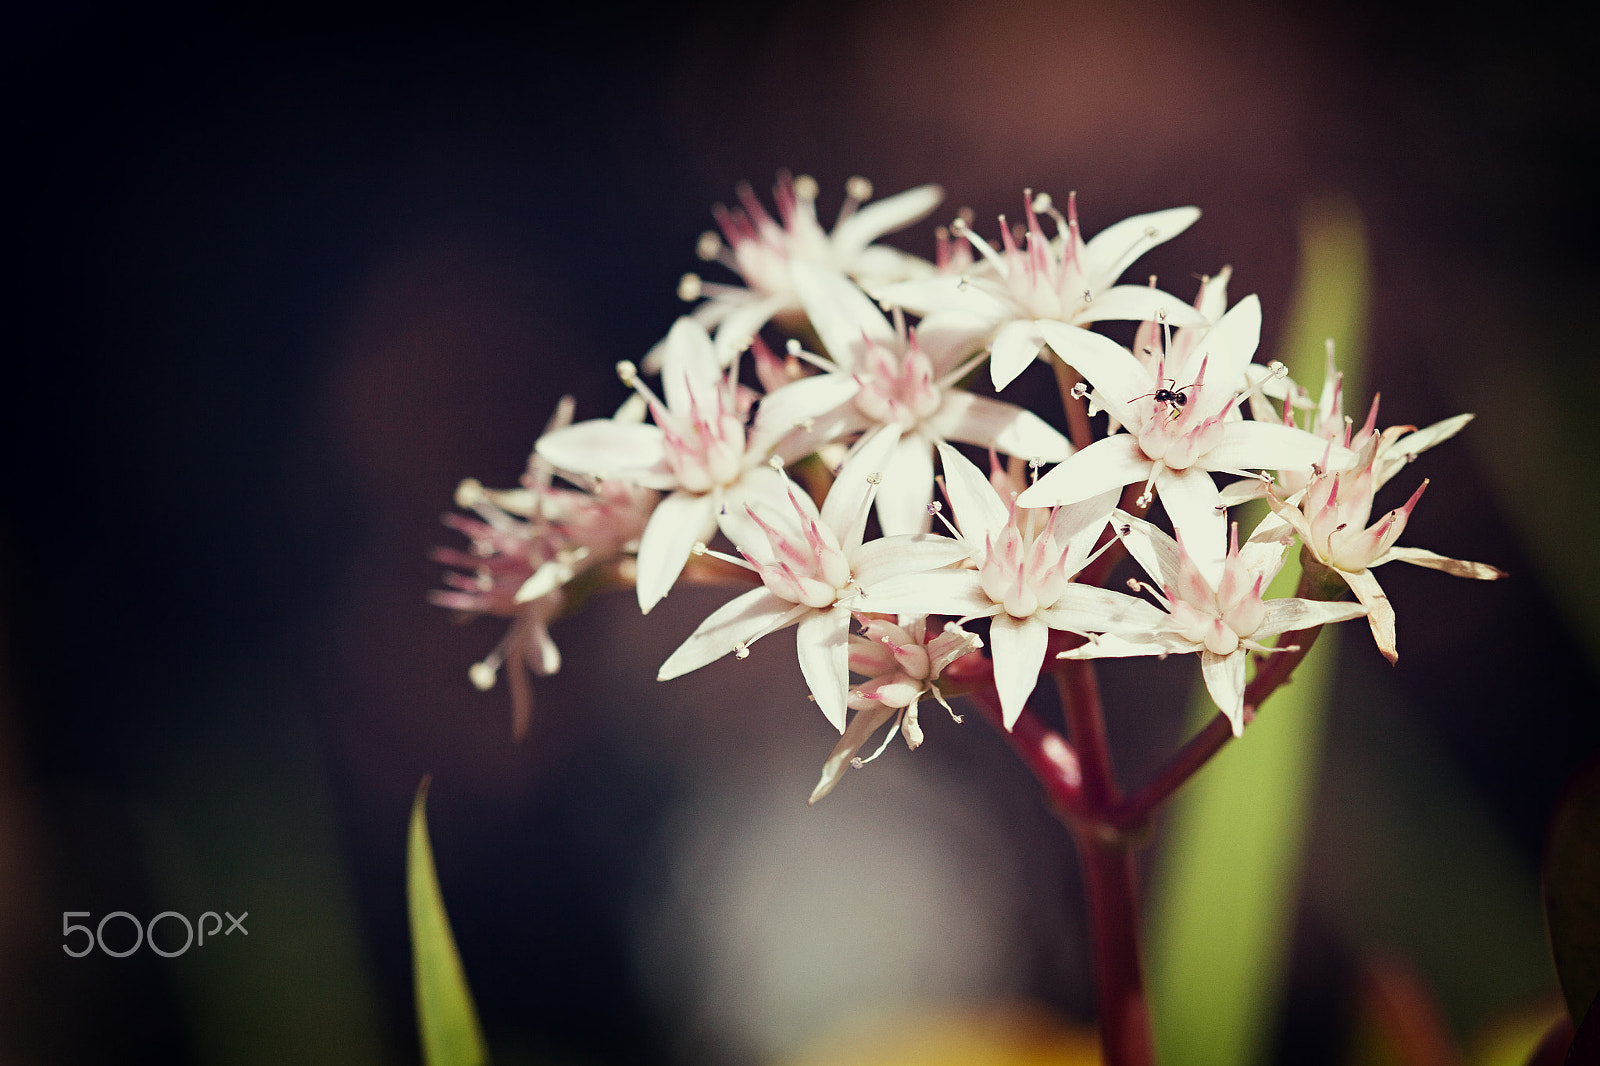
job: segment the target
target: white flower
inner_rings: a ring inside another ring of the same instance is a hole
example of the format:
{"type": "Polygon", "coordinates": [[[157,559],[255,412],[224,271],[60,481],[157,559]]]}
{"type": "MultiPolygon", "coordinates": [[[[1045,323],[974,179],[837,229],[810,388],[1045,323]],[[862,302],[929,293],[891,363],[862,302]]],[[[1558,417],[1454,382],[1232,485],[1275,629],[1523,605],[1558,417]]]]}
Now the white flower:
{"type": "MultiPolygon", "coordinates": [[[[469,537],[471,552],[440,548],[432,557],[462,572],[445,575],[448,589],[429,593],[430,602],[470,617],[486,614],[510,619],[510,628],[487,657],[470,667],[469,678],[481,690],[492,688],[503,665],[510,667],[514,736],[525,736],[532,715],[532,693],[526,675],[547,676],[559,671],[560,654],[549,632],[549,623],[565,611],[569,602],[568,585],[578,576],[616,562],[625,551],[634,550],[657,494],[618,482],[599,485],[592,491],[555,487],[549,464],[534,454],[517,490],[489,490],[473,479],[463,481],[455,494],[458,506],[477,512],[477,519],[447,514],[444,523],[469,537]]],[[[572,399],[564,397],[546,432],[562,429],[571,421],[572,399]]]]}
{"type": "Polygon", "coordinates": [[[668,592],[685,565],[695,544],[709,538],[717,522],[734,541],[749,531],[742,506],[760,481],[755,475],[768,454],[766,449],[747,447],[745,418],[749,403],[737,382],[737,365],[723,373],[704,328],[689,318],[679,318],[667,338],[662,369],[662,398],[658,398],[639,381],[632,363],[618,367],[625,380],[646,399],[655,424],[606,419],[588,421],[544,435],[537,444],[538,454],[557,468],[601,481],[614,479],[670,493],[654,508],[638,547],[637,598],[642,611],[648,613],[668,592]]]}
{"type": "Polygon", "coordinates": [[[1282,535],[1282,524],[1274,522],[1259,530],[1241,550],[1235,523],[1219,579],[1208,579],[1186,548],[1186,538],[1174,539],[1152,524],[1118,510],[1112,517],[1129,551],[1161,589],[1149,589],[1168,609],[1144,632],[1125,631],[1092,638],[1089,643],[1061,654],[1061,658],[1119,657],[1199,652],[1203,679],[1214,702],[1230,720],[1235,735],[1241,735],[1245,724],[1243,703],[1247,652],[1268,653],[1287,650],[1268,647],[1262,642],[1282,633],[1361,616],[1367,610],[1361,604],[1289,598],[1262,601],[1261,592],[1281,568],[1289,538],[1282,535]]]}
{"type": "Polygon", "coordinates": [[[816,445],[863,431],[869,436],[895,426],[901,439],[884,467],[885,483],[875,502],[883,531],[889,535],[925,531],[934,485],[933,451],[937,443],[953,439],[1036,461],[1055,462],[1072,454],[1072,444],[1039,417],[1017,406],[953,387],[971,366],[961,360],[971,347],[965,337],[907,329],[898,311],[892,325],[862,291],[841,274],[798,263],[793,268],[796,291],[832,362],[816,360],[826,371],[782,387],[761,401],[756,436],[775,438],[793,426],[807,427],[808,440],[816,445]]]}
{"type": "Polygon", "coordinates": [[[1471,418],[1466,414],[1418,432],[1406,426],[1368,437],[1351,469],[1315,474],[1303,491],[1285,501],[1269,496],[1274,513],[1298,532],[1313,555],[1342,579],[1368,611],[1369,624],[1378,648],[1391,663],[1397,661],[1396,620],[1392,605],[1371,570],[1390,561],[1402,561],[1480,580],[1494,580],[1505,574],[1493,566],[1445,557],[1422,549],[1395,546],[1429,482],[1425,479],[1403,506],[1392,510],[1368,527],[1376,490],[1405,462],[1399,443],[1410,439],[1421,449],[1430,446],[1457,421],[1471,418]]]}
{"type": "Polygon", "coordinates": [[[849,636],[849,669],[870,679],[850,691],[847,705],[856,712],[827,761],[808,802],[814,804],[832,790],[847,766],[871,761],[886,749],[898,731],[904,733],[908,747],[914,750],[924,740],[917,713],[920,699],[929,693],[960,722],[934,682],[950,663],[982,647],[982,639],[950,623],[929,640],[925,616],[899,618],[899,625],[884,618],[859,616],[865,634],[849,636]],[[894,720],[879,750],[863,761],[855,755],[879,726],[894,720]]]}
{"type": "Polygon", "coordinates": [[[962,543],[975,568],[894,577],[879,583],[864,582],[862,602],[869,610],[992,619],[989,640],[994,662],[994,677],[1006,729],[1013,727],[1032,691],[1045,658],[1049,629],[1083,634],[1153,624],[1161,612],[1143,600],[1070,580],[1086,563],[1115,503],[1115,491],[1048,514],[1019,512],[1016,499],[1004,500],[978,468],[948,444],[937,446],[962,543]]]}
{"type": "MultiPolygon", "coordinates": [[[[1259,300],[1253,295],[1242,300],[1205,333],[1188,360],[1198,360],[1194,381],[1169,380],[1160,364],[1153,372],[1119,344],[1097,334],[1058,323],[1040,323],[1040,330],[1058,353],[1091,384],[1102,406],[1121,412],[1117,417],[1129,431],[1102,438],[1052,469],[1018,499],[1024,508],[1071,504],[1129,484],[1145,482],[1144,504],[1158,492],[1171,521],[1195,552],[1195,560],[1209,581],[1220,581],[1226,531],[1225,503],[1210,473],[1214,471],[1248,475],[1248,470],[1308,467],[1329,456],[1329,443],[1296,427],[1228,418],[1240,399],[1246,368],[1259,342],[1261,320],[1259,300]]],[[[1342,463],[1348,454],[1335,447],[1332,452],[1342,463]]]]}
{"type": "MultiPolygon", "coordinates": [[[[923,326],[939,325],[947,315],[976,316],[986,327],[977,344],[991,347],[990,373],[997,390],[1010,383],[1033,360],[1047,340],[1039,327],[1048,322],[1082,326],[1094,321],[1160,319],[1174,325],[1204,325],[1205,319],[1180,299],[1147,286],[1115,284],[1117,278],[1145,251],[1179,234],[1199,217],[1198,208],[1186,207],[1135,216],[1110,227],[1086,243],[1079,232],[1074,196],[1069,196],[1068,217],[1063,217],[1043,194],[1024,193],[1027,230],[1019,248],[1001,216],[1003,254],[962,224],[957,229],[982,253],[990,270],[908,281],[869,289],[880,301],[928,316],[923,326]],[[1036,215],[1043,210],[1056,220],[1056,238],[1046,238],[1036,215]]],[[[1070,336],[1064,333],[1059,337],[1071,348],[1070,336]]]]}
{"type": "MultiPolygon", "coordinates": [[[[944,196],[938,185],[922,185],[863,207],[872,194],[871,183],[856,177],[847,184],[848,198],[831,233],[823,230],[815,214],[816,182],[806,175],[793,180],[786,171],[779,173],[774,195],[781,221],[772,219],[746,182],[736,189],[742,206],[729,208],[719,204],[712,210],[724,240],[709,232],[701,237],[699,252],[704,259],[719,262],[742,277],[744,287],[706,282],[691,274],[680,285],[680,295],[690,300],[708,296],[692,313],[696,321],[715,331],[717,356],[724,365],[746,348],[764,325],[776,316],[801,310],[789,268],[802,261],[875,283],[886,283],[933,270],[930,264],[873,241],[919,220],[933,210],[944,196]]],[[[654,365],[656,353],[646,357],[646,367],[654,365]]]]}
{"type": "Polygon", "coordinates": [[[801,671],[826,718],[843,733],[846,723],[849,612],[861,586],[899,573],[943,567],[963,559],[965,550],[946,538],[918,535],[886,538],[863,544],[867,516],[886,456],[897,441],[891,432],[858,451],[838,476],[819,514],[807,495],[777,470],[760,471],[786,493],[786,510],[768,503],[780,495],[770,492],[747,503],[746,510],[763,543],[748,541],[737,544],[742,555],[762,579],[763,587],[744,593],[710,615],[661,666],[657,679],[665,681],[693,671],[733,651],[742,659],[757,639],[786,626],[797,625],[797,646],[801,671]]]}

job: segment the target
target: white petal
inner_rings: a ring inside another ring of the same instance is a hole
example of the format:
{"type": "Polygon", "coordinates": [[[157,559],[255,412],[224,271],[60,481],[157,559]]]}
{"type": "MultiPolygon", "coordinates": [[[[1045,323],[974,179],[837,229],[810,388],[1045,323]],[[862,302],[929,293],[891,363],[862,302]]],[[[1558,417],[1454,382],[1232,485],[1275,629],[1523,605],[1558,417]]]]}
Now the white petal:
{"type": "MultiPolygon", "coordinates": [[[[1304,430],[1283,424],[1241,420],[1226,423],[1219,443],[1199,458],[1196,464],[1212,470],[1274,470],[1309,471],[1313,464],[1320,464],[1328,452],[1328,442],[1304,430]]],[[[1345,449],[1334,447],[1333,456],[1338,457],[1345,449]]]]}
{"type": "Polygon", "coordinates": [[[817,428],[817,423],[833,421],[836,415],[853,414],[853,406],[845,410],[860,388],[859,382],[847,373],[822,373],[803,378],[786,385],[766,395],[760,402],[746,449],[754,455],[764,455],[797,429],[817,428]]]}
{"type": "Polygon", "coordinates": [[[1110,288],[1098,293],[1071,318],[1074,324],[1102,321],[1156,321],[1175,328],[1206,325],[1207,321],[1202,314],[1187,302],[1161,290],[1139,285],[1124,285],[1110,288]]]}
{"type": "Polygon", "coordinates": [[[847,552],[861,544],[867,516],[867,502],[872,499],[888,468],[889,460],[900,438],[900,429],[896,424],[872,431],[858,443],[853,453],[839,472],[822,506],[820,518],[839,538],[841,544],[847,552]]]}
{"type": "Polygon", "coordinates": [[[1163,530],[1144,519],[1116,510],[1112,516],[1112,524],[1119,527],[1126,526],[1129,531],[1121,538],[1129,552],[1155,583],[1163,586],[1178,587],[1181,558],[1177,542],[1163,530]]]}
{"type": "Polygon", "coordinates": [[[870,288],[870,294],[883,306],[898,307],[915,314],[930,314],[940,311],[960,311],[998,324],[1002,320],[1014,317],[1012,302],[982,283],[980,278],[943,275],[936,277],[906,281],[870,288]]]}
{"type": "Polygon", "coordinates": [[[941,380],[986,346],[994,335],[997,325],[994,319],[965,311],[940,309],[922,318],[916,327],[917,344],[933,365],[936,380],[941,380]]]}
{"type": "Polygon", "coordinates": [[[715,611],[675,650],[658,671],[657,680],[666,681],[700,668],[736,650],[737,645],[748,645],[761,637],[796,620],[812,609],[781,599],[762,587],[748,591],[715,611]]]}
{"type": "Polygon", "coordinates": [[[1092,281],[1107,283],[1116,279],[1144,252],[1178,235],[1200,217],[1200,209],[1190,206],[1137,215],[1112,225],[1087,242],[1084,251],[1085,274],[1092,281]]]}
{"type": "Polygon", "coordinates": [[[633,480],[642,475],[667,473],[664,437],[659,427],[646,424],[619,423],[609,419],[596,419],[582,422],[540,437],[536,446],[537,454],[559,469],[597,477],[633,480]]]}
{"type": "Polygon", "coordinates": [[[944,487],[954,512],[954,522],[965,538],[974,543],[974,548],[982,544],[985,535],[996,532],[1008,522],[1010,511],[1008,502],[1002,501],[993,486],[976,465],[948,444],[940,443],[938,449],[944,476],[944,487]]]}
{"type": "Polygon", "coordinates": [[[1385,484],[1406,465],[1410,458],[1437,445],[1457,434],[1475,417],[1471,414],[1460,414],[1401,437],[1380,455],[1375,470],[1375,488],[1380,488],[1385,484]]]}
{"type": "Polygon", "coordinates": [[[1198,368],[1203,360],[1206,364],[1205,388],[1199,394],[1208,409],[1201,412],[1208,417],[1221,410],[1233,393],[1246,385],[1245,368],[1250,362],[1259,344],[1261,327],[1261,309],[1258,297],[1252,294],[1241,300],[1205,333],[1188,360],[1188,366],[1198,368]]]}
{"type": "Polygon", "coordinates": [[[686,564],[695,543],[709,538],[713,529],[715,501],[711,494],[701,494],[680,490],[660,500],[643,530],[638,551],[636,590],[641,611],[646,614],[666,595],[686,564]]]}
{"type": "Polygon", "coordinates": [[[998,608],[982,590],[977,570],[963,569],[903,574],[865,584],[855,606],[864,611],[900,614],[936,614],[957,617],[980,617],[994,613],[998,608]]]}
{"type": "Polygon", "coordinates": [[[1045,657],[1049,629],[1043,621],[1035,618],[1018,619],[1002,613],[991,620],[990,645],[992,650],[995,686],[1001,703],[1004,726],[1008,731],[1012,729],[1035,686],[1045,657]]]}
{"type": "Polygon", "coordinates": [[[1219,492],[1209,473],[1195,466],[1182,471],[1161,469],[1156,484],[1162,503],[1183,547],[1213,590],[1220,586],[1228,544],[1227,518],[1219,492]]]}
{"type": "Polygon", "coordinates": [[[1058,658],[1078,659],[1135,657],[1190,653],[1198,650],[1196,646],[1172,635],[1155,633],[1136,634],[1129,638],[1107,633],[1094,636],[1084,645],[1058,654],[1058,658]]]}
{"type": "Polygon", "coordinates": [[[890,456],[874,502],[883,534],[888,536],[926,532],[929,528],[931,519],[928,508],[933,496],[934,484],[933,447],[920,433],[900,439],[890,456]]]}
{"type": "Polygon", "coordinates": [[[799,306],[790,295],[776,295],[743,302],[731,309],[722,319],[716,330],[715,349],[719,365],[726,367],[732,363],[736,356],[750,346],[752,340],[774,315],[783,310],[799,306]]]}
{"type": "Polygon", "coordinates": [[[1041,348],[1045,342],[1036,322],[1031,320],[1009,322],[1001,328],[990,344],[991,352],[989,363],[992,381],[996,390],[1003,389],[1025,370],[1038,355],[1041,348]]]}
{"type": "Polygon", "coordinates": [[[992,447],[1003,454],[1044,462],[1058,462],[1072,454],[1074,449],[1066,437],[1030,411],[1006,402],[976,395],[959,389],[945,389],[941,408],[923,423],[927,430],[946,440],[955,440],[983,447],[992,447]]]}
{"type": "Polygon", "coordinates": [[[1120,488],[1113,488],[1098,496],[1061,507],[1056,516],[1055,536],[1058,542],[1067,541],[1068,549],[1063,560],[1063,566],[1069,575],[1075,575],[1085,565],[1121,494],[1120,488]]]}
{"type": "Polygon", "coordinates": [[[848,633],[851,617],[849,610],[837,605],[826,611],[812,611],[800,620],[797,632],[797,649],[801,671],[826,718],[843,734],[846,724],[846,703],[848,688],[848,633]]]}
{"type": "Polygon", "coordinates": [[[1505,572],[1491,565],[1450,558],[1424,549],[1398,546],[1389,549],[1377,562],[1401,561],[1445,572],[1456,576],[1484,580],[1492,580],[1507,576],[1505,572]]]}
{"type": "Polygon", "coordinates": [[[1121,433],[1100,440],[1077,452],[1048,472],[1018,497],[1018,505],[1025,507],[1039,507],[1063,505],[1097,497],[1109,490],[1135,483],[1142,483],[1148,478],[1153,464],[1144,454],[1131,434],[1121,433]]]}
{"type": "Polygon", "coordinates": [[[1379,651],[1392,664],[1396,662],[1398,657],[1395,613],[1391,603],[1370,569],[1358,572],[1340,572],[1366,610],[1370,628],[1379,651]]]}
{"type": "Polygon", "coordinates": [[[826,761],[819,780],[808,800],[808,804],[814,804],[833,790],[855,755],[877,729],[896,715],[896,710],[874,702],[855,713],[840,740],[826,761]]]}
{"type": "MultiPolygon", "coordinates": [[[[1266,601],[1263,621],[1249,637],[1257,642],[1287,632],[1343,621],[1369,614],[1372,605],[1366,602],[1311,600],[1299,598],[1283,598],[1266,601]]],[[[1367,581],[1360,578],[1360,574],[1340,573],[1357,593],[1361,594],[1358,584],[1369,586],[1386,608],[1388,602],[1375,580],[1367,581]]],[[[1393,614],[1391,609],[1389,616],[1392,625],[1393,614]]],[[[1367,570],[1360,573],[1371,575],[1367,570]]]]}
{"type": "Polygon", "coordinates": [[[881,236],[917,222],[933,211],[944,198],[943,188],[934,184],[924,184],[877,201],[867,203],[835,226],[831,238],[838,262],[845,263],[881,236]]]}
{"type": "Polygon", "coordinates": [[[1119,420],[1126,424],[1130,416],[1123,413],[1134,400],[1149,393],[1157,387],[1151,375],[1133,354],[1109,338],[1084,328],[1051,321],[1041,321],[1038,326],[1054,352],[1092,385],[1100,406],[1117,411],[1119,420]]]}
{"type": "Polygon", "coordinates": [[[1241,736],[1244,728],[1243,707],[1243,698],[1245,687],[1245,670],[1247,653],[1241,648],[1226,656],[1218,655],[1208,650],[1201,651],[1202,677],[1214,702],[1227,717],[1232,725],[1234,737],[1241,736]]]}
{"type": "Polygon", "coordinates": [[[868,296],[842,273],[803,261],[796,261],[790,266],[796,292],[810,322],[831,359],[847,372],[861,363],[868,339],[890,346],[896,345],[898,340],[895,329],[868,296]]]}
{"type": "MultiPolygon", "coordinates": [[[[968,557],[968,548],[962,541],[933,534],[912,534],[881,538],[862,545],[851,557],[851,571],[860,586],[874,588],[896,576],[939,570],[965,561],[968,557]]],[[[897,608],[893,611],[874,604],[859,604],[868,610],[884,613],[908,613],[897,608]]]]}
{"type": "Polygon", "coordinates": [[[665,340],[661,364],[662,399],[675,415],[686,416],[691,409],[691,398],[698,398],[703,406],[721,384],[720,369],[711,339],[705,328],[692,318],[684,316],[675,321],[665,340]]]}
{"type": "Polygon", "coordinates": [[[1167,628],[1170,618],[1165,612],[1143,599],[1100,587],[1073,583],[1069,586],[1054,606],[1038,613],[1050,628],[1083,634],[1106,633],[1148,637],[1167,628]]]}

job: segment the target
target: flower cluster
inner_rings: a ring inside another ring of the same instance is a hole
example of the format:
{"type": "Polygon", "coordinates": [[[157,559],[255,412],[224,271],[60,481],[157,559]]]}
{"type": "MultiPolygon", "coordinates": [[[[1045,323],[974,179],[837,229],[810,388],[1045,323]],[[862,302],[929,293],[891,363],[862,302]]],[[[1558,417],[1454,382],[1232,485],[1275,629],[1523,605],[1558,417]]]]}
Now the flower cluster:
{"type": "Polygon", "coordinates": [[[483,688],[509,663],[520,732],[529,712],[527,673],[549,675],[560,663],[547,627],[595,587],[632,585],[646,613],[683,580],[719,580],[747,586],[691,632],[658,671],[664,682],[730,654],[743,659],[760,638],[793,625],[799,664],[813,701],[842,736],[811,799],[827,793],[880,726],[920,744],[919,700],[930,695],[948,708],[939,678],[962,660],[985,661],[1004,728],[1012,729],[1055,659],[1197,653],[1206,687],[1237,733],[1245,727],[1248,660],[1287,651],[1275,638],[1366,615],[1381,653],[1395,660],[1395,614],[1371,570],[1395,559],[1480,579],[1501,576],[1494,568],[1396,545],[1423,490],[1369,526],[1375,495],[1415,455],[1461,430],[1467,414],[1426,429],[1377,427],[1377,403],[1359,432],[1343,414],[1342,382],[1332,360],[1317,403],[1275,363],[1256,363],[1263,312],[1255,295],[1228,302],[1229,268],[1204,280],[1193,304],[1149,284],[1119,283],[1136,259],[1199,219],[1191,206],[1138,215],[1084,238],[1074,195],[1062,215],[1047,194],[1024,193],[1024,227],[998,221],[999,244],[982,238],[966,213],[940,234],[934,262],[876,243],[935,210],[942,192],[929,184],[871,204],[871,185],[856,178],[831,234],[817,222],[815,181],[779,175],[776,220],[746,185],[698,245],[702,258],[728,268],[743,285],[684,277],[679,295],[695,305],[639,363],[619,362],[619,377],[634,394],[614,417],[573,423],[568,403],[538,441],[521,489],[496,493],[466,482],[457,501],[478,516],[447,518],[473,545],[437,557],[462,571],[433,602],[465,612],[511,617],[511,632],[471,676],[483,688]],[[1056,363],[1068,438],[1040,414],[965,387],[983,363],[1001,391],[1038,359],[1056,363]],[[1306,565],[1332,571],[1355,593],[1354,602],[1266,592],[1298,539],[1306,565]],[[1264,496],[1270,509],[1247,536],[1229,509],[1264,496]],[[1093,329],[1108,319],[1137,323],[1132,349],[1093,329]],[[1117,557],[1126,554],[1149,578],[1105,585],[1117,557]],[[988,453],[988,474],[956,445],[988,453]]]}

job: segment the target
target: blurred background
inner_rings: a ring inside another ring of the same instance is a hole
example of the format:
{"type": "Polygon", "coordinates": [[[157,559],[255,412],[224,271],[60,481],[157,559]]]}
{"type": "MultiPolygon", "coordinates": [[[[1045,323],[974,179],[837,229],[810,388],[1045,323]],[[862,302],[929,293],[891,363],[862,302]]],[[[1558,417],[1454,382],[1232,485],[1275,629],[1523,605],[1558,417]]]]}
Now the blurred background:
{"type": "MultiPolygon", "coordinates": [[[[1387,508],[1432,478],[1405,542],[1510,571],[1493,585],[1397,566],[1380,575],[1398,610],[1401,662],[1391,669],[1353,627],[1326,668],[1332,690],[1298,775],[1246,805],[1290,811],[1289,844],[1272,866],[1283,904],[1264,935],[1272,990],[1251,1017],[1256,1061],[1361,1061],[1374,988],[1405,989],[1462,1049],[1557,1002],[1537,897],[1542,836],[1560,786],[1600,747],[1597,366],[1587,315],[1596,307],[1594,12],[1468,15],[1459,5],[1089,3],[795,3],[376,18],[290,9],[205,15],[92,3],[13,12],[6,37],[11,333],[0,397],[10,488],[0,520],[0,1062],[361,1063],[417,1061],[403,883],[405,818],[425,773],[439,874],[491,1046],[502,1063],[837,1063],[881,1037],[976,1026],[1009,1048],[1064,1048],[1094,1017],[1076,859],[1026,773],[982,721],[926,716],[928,743],[913,755],[897,745],[813,810],[804,802],[835,737],[807,700],[785,637],[664,686],[653,671],[724,593],[684,589],[643,621],[629,595],[603,597],[555,628],[564,669],[536,686],[532,735],[513,744],[508,693],[474,691],[465,670],[500,638],[498,622],[462,625],[424,602],[457,481],[510,485],[562,392],[593,418],[621,402],[614,362],[643,355],[684,308],[674,294],[698,236],[743,178],[765,194],[778,167],[815,175],[827,224],[855,173],[886,194],[933,180],[989,234],[1027,186],[1078,197],[1087,233],[1137,212],[1196,203],[1202,221],[1137,265],[1181,295],[1226,263],[1267,308],[1263,353],[1286,357],[1305,235],[1332,216],[1354,234],[1367,297],[1340,344],[1367,355],[1358,411],[1381,389],[1385,421],[1424,424],[1468,410],[1477,421],[1398,478],[1387,508]],[[247,929],[180,956],[65,957],[60,914],[248,912],[247,929]]],[[[1141,782],[1186,735],[1192,662],[1106,666],[1111,735],[1125,785],[1141,782]]],[[[931,256],[931,220],[890,241],[931,256]]],[[[1162,901],[1160,835],[1141,865],[1162,901]]],[[[1171,1062],[1206,1061],[1202,1048],[1168,1043],[1171,1062]]]]}

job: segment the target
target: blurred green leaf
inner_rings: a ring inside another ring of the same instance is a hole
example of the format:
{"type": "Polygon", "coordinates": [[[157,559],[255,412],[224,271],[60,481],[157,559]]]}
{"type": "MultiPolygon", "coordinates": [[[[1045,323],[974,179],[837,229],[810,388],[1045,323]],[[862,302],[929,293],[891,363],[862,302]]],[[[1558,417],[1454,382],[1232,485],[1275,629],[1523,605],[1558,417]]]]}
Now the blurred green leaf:
{"type": "Polygon", "coordinates": [[[407,854],[407,895],[413,952],[415,997],[424,1063],[428,1066],[480,1066],[488,1061],[486,1048],[437,880],[426,823],[425,807],[430,778],[424,778],[419,787],[411,814],[407,854]]]}
{"type": "Polygon", "coordinates": [[[1572,1019],[1576,1025],[1600,992],[1600,759],[1591,761],[1571,779],[1554,811],[1548,837],[1543,874],[1543,893],[1546,920],[1557,974],[1572,1019]]]}
{"type": "MultiPolygon", "coordinates": [[[[1275,694],[1243,737],[1230,743],[1177,797],[1154,880],[1149,919],[1149,980],[1156,1040],[1162,1063],[1242,1066],[1263,1060],[1281,996],[1307,819],[1314,788],[1338,635],[1330,628],[1296,671],[1293,684],[1275,694]]],[[[1297,381],[1318,392],[1323,375],[1325,339],[1335,337],[1349,397],[1361,376],[1368,280],[1364,232],[1353,206],[1331,200],[1307,210],[1301,226],[1302,260],[1295,310],[1279,353],[1297,381]]],[[[1218,713],[1202,686],[1197,686],[1191,709],[1197,728],[1218,713]]],[[[1275,595],[1290,595],[1300,569],[1293,555],[1274,585],[1275,595]]]]}

